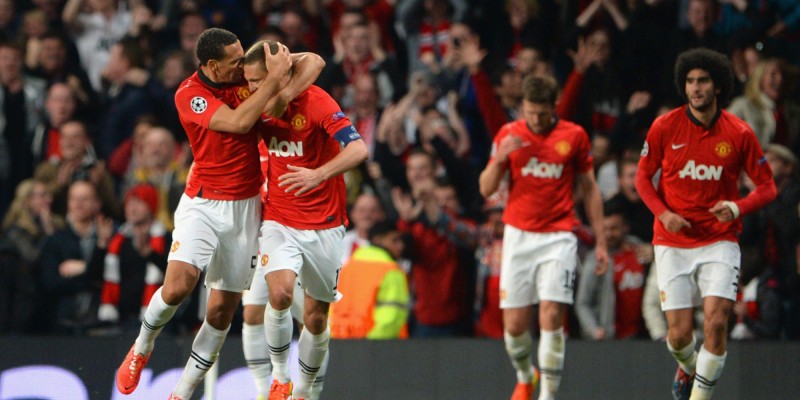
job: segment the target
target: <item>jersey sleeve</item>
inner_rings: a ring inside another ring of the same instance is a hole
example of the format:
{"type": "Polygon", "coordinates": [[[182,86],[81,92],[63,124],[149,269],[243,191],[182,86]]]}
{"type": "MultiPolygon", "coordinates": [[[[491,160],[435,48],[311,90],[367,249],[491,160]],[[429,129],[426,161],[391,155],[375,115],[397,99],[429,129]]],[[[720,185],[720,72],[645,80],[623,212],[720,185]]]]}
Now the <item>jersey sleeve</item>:
{"type": "Polygon", "coordinates": [[[773,175],[762,149],[752,130],[748,127],[743,137],[742,145],[741,160],[744,170],[757,187],[744,198],[736,201],[738,207],[741,215],[746,215],[761,208],[774,200],[777,194],[776,186],[773,179],[773,175]]]}
{"type": "Polygon", "coordinates": [[[175,103],[180,119],[183,121],[194,123],[208,130],[211,118],[214,114],[224,103],[218,99],[210,92],[201,87],[190,84],[179,89],[175,95],[175,103]]]}
{"type": "Polygon", "coordinates": [[[743,136],[742,161],[742,165],[750,179],[757,185],[773,179],[773,174],[766,160],[765,156],[761,147],[757,140],[753,131],[748,128],[746,132],[743,136]]]}
{"type": "Polygon", "coordinates": [[[593,169],[593,158],[591,152],[591,145],[589,141],[587,133],[583,129],[579,129],[577,136],[576,143],[575,164],[576,172],[580,174],[593,169]]]}
{"type": "Polygon", "coordinates": [[[310,104],[313,114],[312,121],[316,121],[323,130],[331,137],[345,145],[351,141],[356,140],[361,138],[349,118],[342,112],[341,108],[330,95],[324,92],[320,92],[317,96],[314,96],[313,104],[310,104]]]}
{"type": "Polygon", "coordinates": [[[660,216],[664,211],[669,209],[658,195],[654,185],[652,179],[656,172],[661,168],[663,157],[663,153],[661,119],[657,119],[652,125],[648,133],[641,152],[635,183],[636,188],[642,200],[656,217],[660,216]]]}

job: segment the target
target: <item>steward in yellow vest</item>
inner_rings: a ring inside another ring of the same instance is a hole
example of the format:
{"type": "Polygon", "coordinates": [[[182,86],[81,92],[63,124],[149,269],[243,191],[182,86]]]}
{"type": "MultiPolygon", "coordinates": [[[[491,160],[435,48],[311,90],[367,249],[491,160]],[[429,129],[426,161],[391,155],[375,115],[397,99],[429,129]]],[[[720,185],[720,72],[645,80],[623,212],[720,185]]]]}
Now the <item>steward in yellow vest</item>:
{"type": "Polygon", "coordinates": [[[402,254],[404,247],[401,234],[391,222],[378,222],[369,230],[369,238],[371,245],[357,249],[349,261],[342,267],[337,288],[343,295],[342,300],[331,304],[329,320],[332,338],[341,339],[365,338],[370,339],[390,339],[407,338],[407,327],[409,292],[406,274],[394,260],[402,254]]]}

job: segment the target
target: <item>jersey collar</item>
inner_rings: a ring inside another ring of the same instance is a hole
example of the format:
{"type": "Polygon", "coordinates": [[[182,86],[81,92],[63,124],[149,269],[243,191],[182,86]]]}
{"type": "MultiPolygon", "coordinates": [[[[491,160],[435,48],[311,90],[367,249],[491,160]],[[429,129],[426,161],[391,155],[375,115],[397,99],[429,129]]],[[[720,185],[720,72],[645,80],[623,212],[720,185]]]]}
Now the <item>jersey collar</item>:
{"type": "Polygon", "coordinates": [[[710,130],[714,126],[716,122],[719,118],[721,114],[721,108],[718,106],[715,114],[710,122],[708,129],[703,125],[701,121],[696,118],[691,112],[689,105],[686,105],[685,111],[690,121],[694,124],[706,130],[710,130]]]}
{"type": "Polygon", "coordinates": [[[210,87],[214,89],[222,89],[231,85],[224,83],[218,83],[214,82],[203,73],[202,69],[198,67],[197,72],[199,79],[205,84],[210,87]]]}

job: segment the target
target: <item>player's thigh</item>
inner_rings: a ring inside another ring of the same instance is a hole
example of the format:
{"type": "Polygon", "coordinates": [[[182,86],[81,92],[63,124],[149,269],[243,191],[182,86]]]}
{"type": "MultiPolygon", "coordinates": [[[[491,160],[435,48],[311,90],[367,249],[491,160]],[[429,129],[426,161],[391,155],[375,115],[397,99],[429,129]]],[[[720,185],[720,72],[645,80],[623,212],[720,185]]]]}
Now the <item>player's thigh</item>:
{"type": "Polygon", "coordinates": [[[654,251],[657,279],[660,295],[661,307],[663,311],[693,308],[701,303],[695,274],[697,270],[697,259],[695,249],[690,249],[656,245],[654,251]]]}
{"type": "Polygon", "coordinates": [[[741,256],[738,244],[725,241],[727,242],[719,242],[705,247],[701,250],[703,262],[698,266],[697,278],[700,295],[704,298],[708,296],[713,296],[735,301],[739,286],[740,264],[741,256]]]}
{"type": "Polygon", "coordinates": [[[337,291],[339,274],[341,266],[341,243],[344,233],[344,226],[327,229],[312,231],[304,231],[308,235],[307,240],[303,242],[304,248],[303,257],[304,261],[300,274],[300,279],[306,294],[316,300],[327,303],[336,302],[342,295],[337,291]]]}
{"type": "Polygon", "coordinates": [[[536,282],[536,288],[539,301],[546,301],[554,303],[569,304],[573,304],[577,263],[576,243],[567,242],[552,245],[560,248],[556,250],[559,254],[559,258],[551,258],[539,264],[535,278],[536,282]]]}
{"type": "Polygon", "coordinates": [[[258,234],[260,223],[260,200],[257,195],[249,199],[223,202],[223,209],[218,215],[217,221],[219,228],[219,246],[206,273],[206,283],[209,288],[240,293],[250,287],[258,262],[258,234]]]}
{"type": "Polygon", "coordinates": [[[535,262],[533,258],[535,251],[535,247],[529,239],[529,233],[507,224],[504,229],[504,237],[502,250],[500,280],[500,306],[504,309],[510,309],[523,308],[534,304],[535,288],[534,284],[535,262]]]}
{"type": "Polygon", "coordinates": [[[219,243],[214,216],[217,212],[213,203],[199,197],[191,198],[184,194],[181,199],[175,213],[175,228],[172,235],[172,242],[167,261],[181,261],[192,265],[204,271],[210,263],[219,243]]]}

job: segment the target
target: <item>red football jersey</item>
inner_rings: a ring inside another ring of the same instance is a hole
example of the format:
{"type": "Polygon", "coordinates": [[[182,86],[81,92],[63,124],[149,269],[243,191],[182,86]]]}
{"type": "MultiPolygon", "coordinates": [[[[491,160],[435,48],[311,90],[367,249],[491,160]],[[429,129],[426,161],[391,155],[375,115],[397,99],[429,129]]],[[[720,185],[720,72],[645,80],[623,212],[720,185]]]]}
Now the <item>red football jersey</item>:
{"type": "Polygon", "coordinates": [[[220,132],[209,129],[210,119],[220,106],[224,104],[231,108],[236,107],[250,94],[246,86],[224,85],[213,83],[198,70],[181,84],[175,95],[175,102],[181,123],[188,137],[194,158],[192,177],[187,182],[185,193],[191,197],[199,196],[203,198],[217,200],[237,200],[249,198],[258,194],[261,181],[257,143],[259,139],[254,129],[245,134],[220,132]]]}
{"type": "Polygon", "coordinates": [[[738,181],[743,170],[756,185],[772,182],[772,173],[752,129],[744,121],[721,109],[708,130],[693,116],[687,106],[682,106],[656,119],[651,127],[642,151],[637,180],[647,182],[661,169],[661,177],[656,191],[659,201],[649,201],[641,189],[642,197],[657,217],[664,212],[666,208],[690,221],[691,228],[685,228],[677,233],[670,233],[656,217],[654,224],[654,244],[685,248],[698,247],[723,240],[737,242],[737,232],[741,229],[741,218],[723,224],[708,210],[721,200],[739,200],[738,181]]]}
{"type": "Polygon", "coordinates": [[[558,119],[552,130],[545,134],[538,134],[531,131],[524,120],[517,120],[503,126],[494,139],[492,154],[507,135],[517,135],[522,141],[522,147],[511,153],[507,167],[510,171],[509,197],[503,217],[505,223],[526,231],[539,232],[571,231],[579,222],[574,211],[573,191],[576,176],[591,170],[593,166],[589,139],[586,133],[579,125],[558,119]]]}
{"type": "Polygon", "coordinates": [[[317,187],[299,196],[295,196],[296,190],[286,194],[286,187],[278,187],[279,177],[290,172],[288,165],[313,169],[321,166],[339,154],[341,146],[334,136],[341,134],[358,136],[351,122],[341,110],[338,104],[322,89],[313,85],[290,102],[285,113],[279,118],[262,118],[262,137],[268,153],[268,166],[266,176],[267,193],[263,211],[263,219],[276,221],[286,226],[298,229],[326,229],[347,224],[345,184],[344,177],[340,175],[324,181],[317,187]]]}

